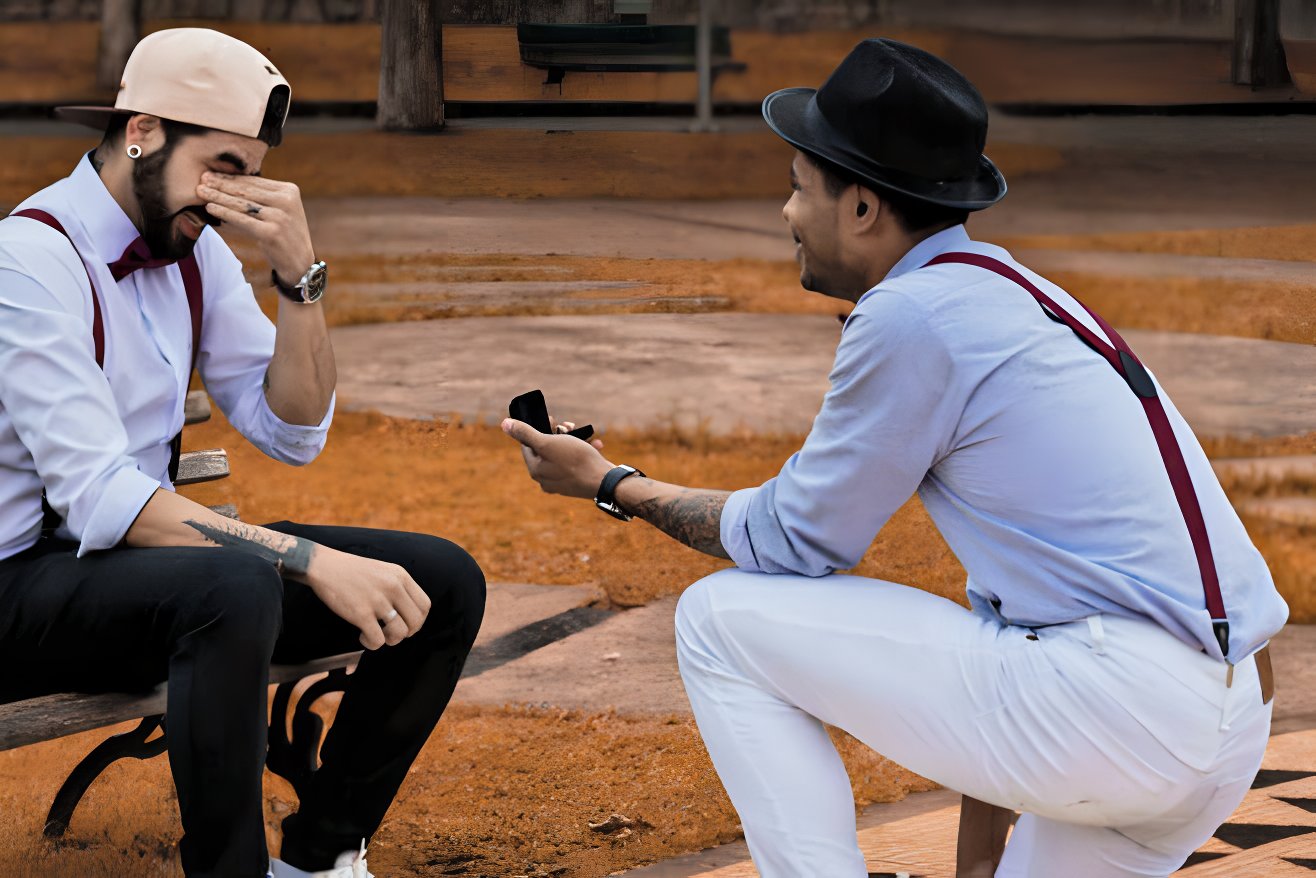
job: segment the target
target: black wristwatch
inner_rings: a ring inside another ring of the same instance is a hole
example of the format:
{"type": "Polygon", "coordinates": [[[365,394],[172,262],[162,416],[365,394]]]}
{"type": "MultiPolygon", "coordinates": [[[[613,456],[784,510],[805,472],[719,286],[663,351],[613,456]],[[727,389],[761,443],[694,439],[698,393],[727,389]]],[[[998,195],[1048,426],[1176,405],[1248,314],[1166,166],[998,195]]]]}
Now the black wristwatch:
{"type": "Polygon", "coordinates": [[[615,492],[621,481],[632,475],[646,477],[644,473],[635,468],[625,465],[618,465],[608,472],[602,481],[595,498],[596,506],[613,517],[623,521],[630,521],[633,517],[622,510],[615,500],[615,492]]]}
{"type": "Polygon", "coordinates": [[[311,304],[317,302],[323,295],[327,281],[327,264],[323,261],[318,261],[311,266],[296,283],[290,286],[284,284],[280,279],[276,271],[271,271],[271,277],[272,285],[284,296],[290,300],[302,304],[311,304]]]}

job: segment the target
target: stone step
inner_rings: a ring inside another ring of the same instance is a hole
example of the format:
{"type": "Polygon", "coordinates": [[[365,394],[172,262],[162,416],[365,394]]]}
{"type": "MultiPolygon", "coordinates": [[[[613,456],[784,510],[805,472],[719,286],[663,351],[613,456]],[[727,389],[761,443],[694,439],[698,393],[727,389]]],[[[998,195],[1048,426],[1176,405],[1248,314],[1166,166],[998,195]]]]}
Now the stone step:
{"type": "Polygon", "coordinates": [[[1316,526],[1316,498],[1300,497],[1277,497],[1270,498],[1245,499],[1236,503],[1236,507],[1240,513],[1269,519],[1282,524],[1301,526],[1316,526]]]}
{"type": "Polygon", "coordinates": [[[689,714],[690,710],[676,664],[674,629],[675,596],[639,608],[620,612],[591,627],[537,649],[527,655],[460,682],[453,699],[461,703],[487,705],[522,704],[597,712],[612,709],[625,713],[689,714]]]}
{"type": "Polygon", "coordinates": [[[603,593],[594,586],[567,586],[512,583],[489,583],[487,593],[484,619],[475,643],[477,647],[485,646],[515,631],[565,612],[595,604],[603,600],[603,593]]]}

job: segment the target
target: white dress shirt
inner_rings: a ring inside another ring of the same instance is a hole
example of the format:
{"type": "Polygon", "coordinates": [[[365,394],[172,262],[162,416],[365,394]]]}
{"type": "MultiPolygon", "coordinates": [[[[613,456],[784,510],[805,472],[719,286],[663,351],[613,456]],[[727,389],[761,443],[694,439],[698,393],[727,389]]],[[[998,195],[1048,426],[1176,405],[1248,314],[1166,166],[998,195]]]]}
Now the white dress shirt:
{"type": "MultiPolygon", "coordinates": [[[[57,535],[79,543],[79,555],[117,546],[157,487],[169,488],[170,441],[182,428],[192,357],[192,323],[179,267],[139,269],[116,283],[108,268],[138,236],[138,230],[108,192],[86,156],[72,174],[29,198],[17,209],[38,208],[58,218],[77,248],[55,230],[31,219],[13,217],[0,221],[0,559],[34,545],[41,530],[43,485],[52,508],[64,518],[57,535]],[[105,341],[104,371],[96,365],[92,329],[92,295],[80,256],[92,276],[102,311],[105,341]]],[[[282,421],[268,406],[262,384],[273,353],[275,329],[259,308],[237,258],[214,229],[206,228],[193,250],[202,276],[204,311],[198,369],[209,394],[235,428],[270,457],[292,464],[306,464],[321,451],[333,413],[333,401],[319,426],[297,426],[282,421]]]]}
{"type": "MultiPolygon", "coordinates": [[[[942,534],[968,572],[968,596],[976,611],[1030,627],[1069,622],[1100,613],[1151,619],[1182,640],[1219,656],[1189,535],[1142,405],[1123,379],[1065,326],[1050,321],[1027,290],[985,269],[958,264],[922,267],[942,252],[965,251],[991,256],[1013,266],[1098,335],[1105,335],[1067,293],[1017,263],[1000,247],[972,241],[959,225],[925,239],[860,299],[842,334],[826,398],[803,447],[767,484],[732,494],[720,519],[723,546],[743,570],[818,576],[855,566],[890,516],[916,491],[942,534]]],[[[1236,662],[1262,646],[1283,625],[1289,611],[1188,425],[1161,388],[1162,400],[1187,463],[1204,516],[1231,628],[1230,658],[1236,662]]]]}

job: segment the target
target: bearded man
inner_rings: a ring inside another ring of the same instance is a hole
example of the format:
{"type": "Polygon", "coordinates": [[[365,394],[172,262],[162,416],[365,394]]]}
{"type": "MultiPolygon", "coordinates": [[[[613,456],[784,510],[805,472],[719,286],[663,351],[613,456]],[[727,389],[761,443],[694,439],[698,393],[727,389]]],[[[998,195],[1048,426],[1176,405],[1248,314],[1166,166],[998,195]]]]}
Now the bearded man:
{"type": "Polygon", "coordinates": [[[212,30],[175,28],[149,35],[133,50],[114,108],[62,108],[61,116],[104,129],[104,141],[64,178],[25,201],[0,227],[0,664],[28,672],[0,676],[0,701],[62,691],[132,691],[168,680],[167,740],[184,832],[179,851],[186,875],[254,878],[310,875],[338,878],[365,876],[364,849],[449,700],[483,617],[484,582],[480,569],[461,548],[434,536],[285,522],[259,527],[236,522],[173,493],[171,479],[193,366],[232,425],[270,457],[298,466],[314,459],[324,443],[334,407],[335,367],[323,310],[328,266],[317,260],[297,187],[260,176],[268,149],[280,143],[292,93],[276,67],[253,48],[212,30]],[[367,649],[350,681],[300,809],[284,821],[281,858],[271,864],[265,844],[261,781],[267,741],[267,684],[270,661],[302,662],[358,647],[367,649]],[[276,327],[260,311],[238,260],[213,228],[223,222],[254,239],[272,269],[271,282],[281,293],[276,327]]]}

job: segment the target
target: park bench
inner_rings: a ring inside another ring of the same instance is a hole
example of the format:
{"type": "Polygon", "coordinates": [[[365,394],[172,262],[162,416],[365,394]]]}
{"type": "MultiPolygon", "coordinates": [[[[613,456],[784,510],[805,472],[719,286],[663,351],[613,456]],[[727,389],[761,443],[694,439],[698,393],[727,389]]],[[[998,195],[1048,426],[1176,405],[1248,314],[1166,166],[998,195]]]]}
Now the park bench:
{"type": "MultiPolygon", "coordinates": [[[[0,704],[0,752],[139,718],[135,729],[111,736],[99,744],[74,768],[54,798],[43,832],[50,839],[63,836],[79,802],[94,780],[112,763],[123,758],[147,759],[165,752],[168,745],[165,726],[166,684],[162,683],[151,691],[142,693],[61,693],[0,704]]],[[[324,694],[345,689],[348,670],[355,665],[359,651],[294,665],[272,665],[269,682],[277,687],[271,705],[271,721],[267,768],[290,782],[300,797],[318,764],[318,750],[324,723],[309,707],[324,694]],[[289,709],[295,687],[303,680],[321,674],[326,674],[303,691],[290,718],[289,709]]],[[[182,486],[218,480],[230,475],[226,451],[217,449],[181,453],[175,485],[182,486]]],[[[185,425],[200,423],[210,419],[210,403],[204,391],[188,393],[185,409],[185,425]]],[[[215,511],[237,519],[235,506],[212,506],[215,511]]]]}
{"type": "MultiPolygon", "coordinates": [[[[517,27],[521,58],[524,64],[549,71],[544,85],[560,85],[568,71],[607,72],[649,72],[692,71],[696,69],[696,27],[686,25],[561,24],[520,23],[517,27]]],[[[711,31],[712,73],[743,70],[746,64],[732,60],[729,28],[715,26],[711,31]]]]}

